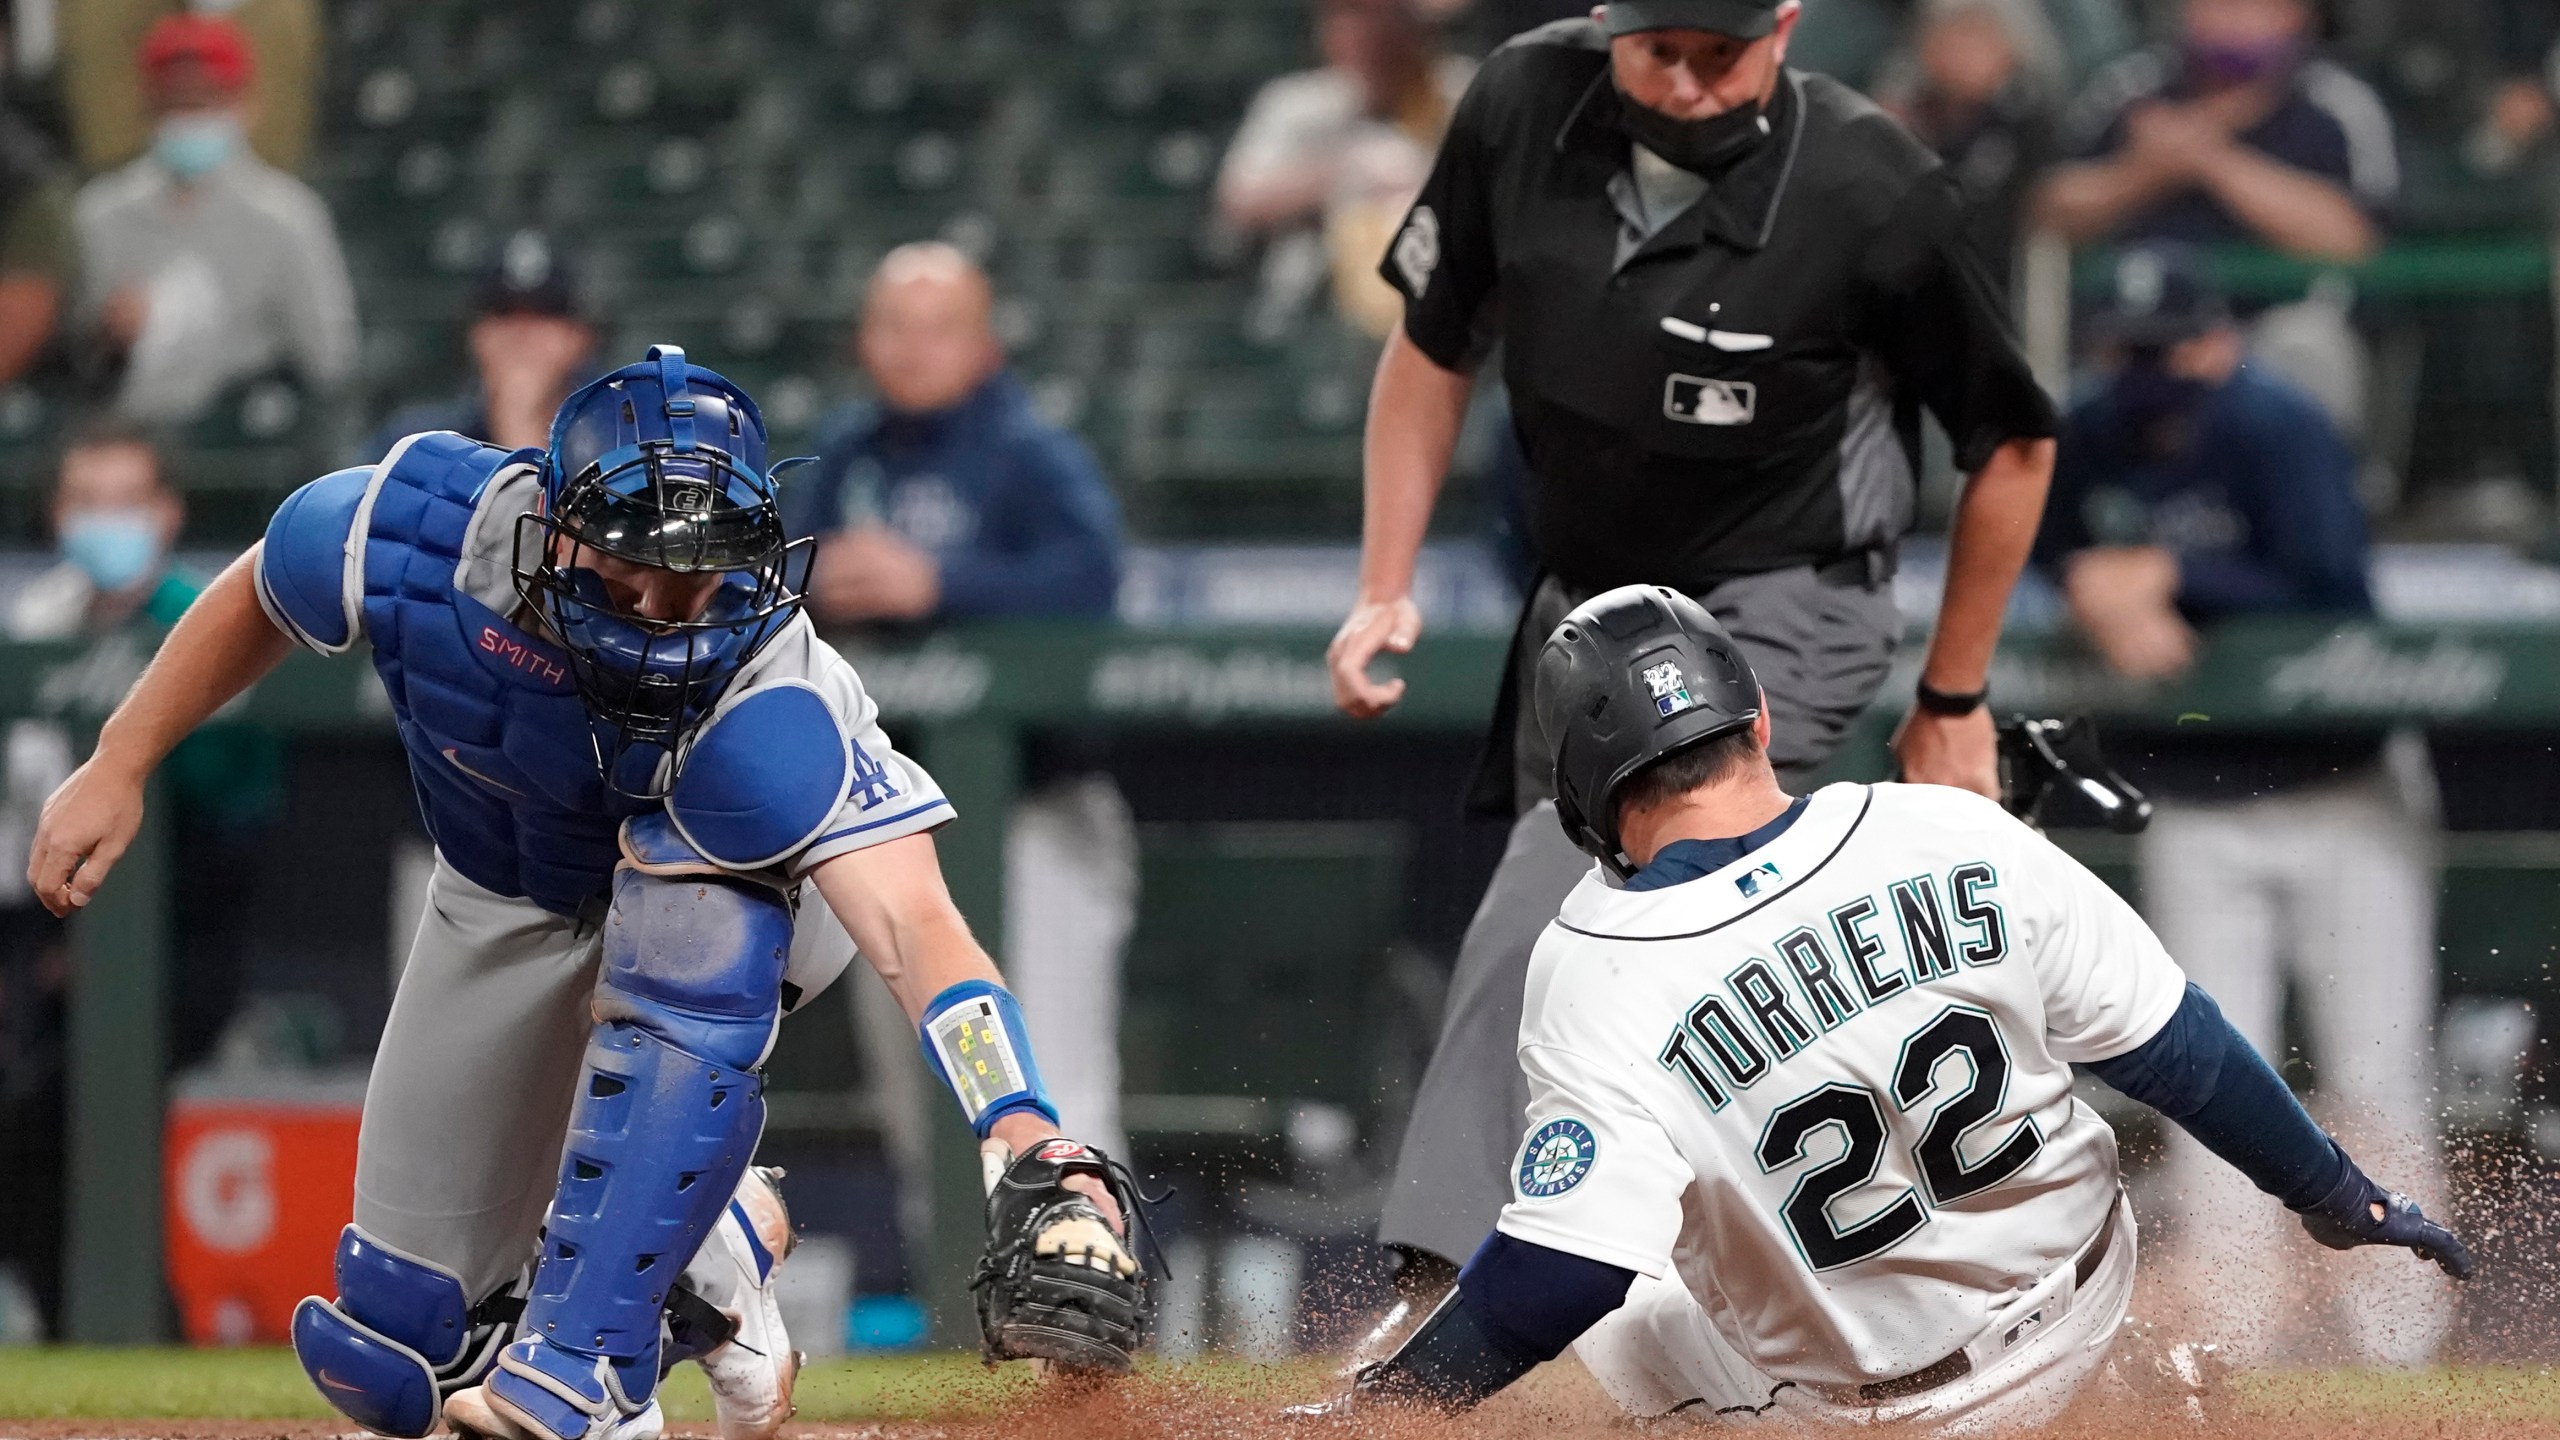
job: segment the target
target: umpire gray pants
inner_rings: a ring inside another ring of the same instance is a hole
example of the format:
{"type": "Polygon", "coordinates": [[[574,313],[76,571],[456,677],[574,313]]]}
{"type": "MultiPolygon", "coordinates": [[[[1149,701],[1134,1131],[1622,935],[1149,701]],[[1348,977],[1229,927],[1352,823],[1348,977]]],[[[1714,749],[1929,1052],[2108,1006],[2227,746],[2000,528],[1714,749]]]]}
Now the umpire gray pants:
{"type": "MultiPolygon", "coordinates": [[[[1462,940],[1434,1052],[1419,1088],[1380,1220],[1379,1240],[1463,1262],[1486,1236],[1511,1194],[1510,1169],[1526,1123],[1527,1085],[1516,1058],[1526,973],[1534,943],[1594,862],[1566,839],[1549,798],[1539,798],[1516,818],[1505,853],[1462,940]]],[[[1696,597],[1729,629],[1767,694],[1772,720],[1771,754],[1782,781],[1793,791],[1831,755],[1887,677],[1901,626],[1889,583],[1837,585],[1801,568],[1742,577],[1696,597]]],[[[1522,798],[1553,795],[1544,743],[1524,694],[1518,746],[1522,798]]],[[[1521,643],[1536,647],[1572,607],[1549,585],[1537,597],[1521,643]]]]}
{"type": "MultiPolygon", "coordinates": [[[[565,1133],[589,1036],[602,937],[524,900],[498,896],[458,874],[439,857],[369,1078],[358,1140],[354,1220],[379,1242],[454,1270],[474,1302],[514,1280],[535,1257],[535,1238],[555,1189],[565,1133]]],[[[786,976],[807,1000],[847,968],[853,944],[824,902],[813,896],[801,908],[786,976]]]]}

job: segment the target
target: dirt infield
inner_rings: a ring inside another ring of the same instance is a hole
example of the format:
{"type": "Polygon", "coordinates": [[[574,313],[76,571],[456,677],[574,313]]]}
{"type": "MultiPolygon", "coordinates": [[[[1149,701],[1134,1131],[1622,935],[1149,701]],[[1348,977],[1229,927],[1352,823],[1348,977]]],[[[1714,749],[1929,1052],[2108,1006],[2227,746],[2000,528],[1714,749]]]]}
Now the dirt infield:
{"type": "MultiPolygon", "coordinates": [[[[1341,1422],[1290,1422],[1277,1411],[1322,1383],[1301,1371],[1266,1386],[1236,1384],[1231,1375],[1209,1386],[1164,1373],[1097,1390],[1047,1389],[938,1419],[791,1425],[785,1440],[1354,1440],[1548,1440],[1686,1431],[1686,1422],[1635,1422],[1620,1416],[1576,1366],[1553,1365],[1475,1414],[1457,1419],[1410,1415],[1372,1415],[1341,1422]]],[[[2121,1402],[2088,1403],[2048,1433],[2066,1440],[2398,1440],[2414,1436],[2475,1437],[2494,1440],[2560,1440],[2560,1376],[2529,1369],[2435,1371],[2401,1375],[2301,1372],[2244,1377],[2232,1386],[2219,1417],[2200,1424],[2162,1410],[2121,1402]]],[[[342,1421],[0,1420],[0,1440],[316,1440],[348,1433],[342,1421]]],[[[709,1440],[708,1426],[671,1426],[668,1435],[709,1440]]],[[[1794,1427],[1764,1422],[1751,1428],[1785,1434],[1794,1427]]]]}

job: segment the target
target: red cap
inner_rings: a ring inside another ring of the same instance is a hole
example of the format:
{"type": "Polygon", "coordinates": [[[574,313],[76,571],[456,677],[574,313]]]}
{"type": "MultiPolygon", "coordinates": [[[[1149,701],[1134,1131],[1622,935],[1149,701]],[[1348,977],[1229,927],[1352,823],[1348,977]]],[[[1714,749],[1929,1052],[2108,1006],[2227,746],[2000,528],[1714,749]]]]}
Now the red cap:
{"type": "Polygon", "coordinates": [[[166,15],[151,26],[140,47],[139,62],[146,79],[155,82],[170,65],[191,60],[202,66],[209,79],[229,90],[246,90],[255,69],[248,43],[239,28],[228,18],[190,13],[166,15]]]}

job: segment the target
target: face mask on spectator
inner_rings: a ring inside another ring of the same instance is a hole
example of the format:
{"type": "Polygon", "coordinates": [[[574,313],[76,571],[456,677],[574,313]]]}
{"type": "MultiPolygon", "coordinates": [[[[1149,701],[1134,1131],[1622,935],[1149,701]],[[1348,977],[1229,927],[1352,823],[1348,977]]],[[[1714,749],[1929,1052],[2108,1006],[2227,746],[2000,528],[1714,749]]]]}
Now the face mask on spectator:
{"type": "Polygon", "coordinates": [[[182,179],[193,179],[208,172],[230,157],[241,141],[241,126],[236,115],[218,111],[169,115],[158,122],[151,151],[161,164],[182,179]]]}
{"type": "Polygon", "coordinates": [[[1622,126],[1630,137],[1670,164],[1710,178],[1755,149],[1771,132],[1762,104],[1756,100],[1707,117],[1682,120],[1646,106],[1621,93],[1622,126]]]}
{"type": "Polygon", "coordinates": [[[150,575],[161,558],[161,526],[156,513],[143,507],[87,510],[64,519],[59,542],[65,558],[102,590],[112,592],[128,589],[150,575]]]}
{"type": "Polygon", "coordinates": [[[2193,74],[2215,86],[2236,86],[2250,84],[2291,70],[2300,57],[2303,47],[2299,37],[2285,36],[2242,43],[2213,43],[2190,41],[2185,46],[2185,62],[2193,74]]]}

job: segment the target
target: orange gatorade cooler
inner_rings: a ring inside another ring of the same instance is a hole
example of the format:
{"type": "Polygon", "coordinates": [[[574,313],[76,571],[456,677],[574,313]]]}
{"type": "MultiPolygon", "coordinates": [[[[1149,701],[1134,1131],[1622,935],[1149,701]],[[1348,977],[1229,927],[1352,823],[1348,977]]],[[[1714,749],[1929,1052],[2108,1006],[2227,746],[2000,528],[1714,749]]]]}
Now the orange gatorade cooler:
{"type": "Polygon", "coordinates": [[[181,1081],[170,1108],[165,1147],[164,1220],[169,1281],[188,1341],[200,1345],[286,1342],[293,1308],[305,1295],[334,1295],[332,1263],[339,1232],[350,1219],[363,1076],[348,1077],[203,1077],[181,1081]]]}

